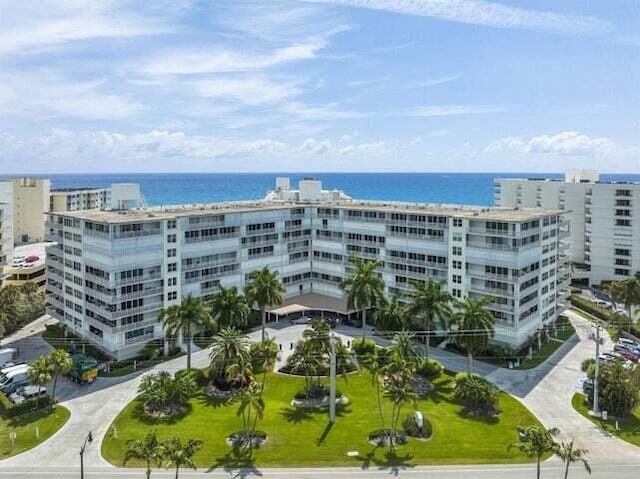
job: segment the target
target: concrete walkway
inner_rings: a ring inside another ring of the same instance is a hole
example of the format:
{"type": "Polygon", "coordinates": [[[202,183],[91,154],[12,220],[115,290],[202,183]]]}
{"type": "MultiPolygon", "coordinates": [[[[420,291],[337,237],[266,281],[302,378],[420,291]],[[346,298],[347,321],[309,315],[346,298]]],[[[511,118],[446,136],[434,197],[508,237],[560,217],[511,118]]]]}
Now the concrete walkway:
{"type": "MultiPolygon", "coordinates": [[[[594,344],[586,337],[592,328],[586,321],[569,311],[568,316],[578,329],[578,337],[564,345],[543,365],[527,371],[508,370],[476,361],[474,368],[520,400],[548,427],[559,427],[566,438],[575,438],[578,445],[590,449],[592,462],[623,464],[634,463],[640,467],[640,449],[603,433],[594,425],[572,409],[570,399],[581,376],[580,365],[583,359],[594,356],[594,344]]],[[[101,458],[100,451],[102,440],[113,420],[125,405],[135,397],[140,378],[145,374],[162,370],[173,372],[186,368],[186,357],[181,357],[161,364],[148,371],[121,378],[101,378],[91,385],[83,386],[82,394],[61,402],[71,411],[71,418],[61,430],[46,442],[27,452],[0,462],[0,471],[23,471],[37,465],[46,465],[48,470],[57,469],[62,470],[78,463],[78,450],[90,430],[94,434],[94,442],[88,446],[85,455],[85,463],[104,471],[111,467],[101,458]]],[[[268,334],[282,344],[284,353],[288,344],[298,340],[305,326],[274,325],[268,329],[268,334]]],[[[431,356],[442,361],[448,369],[455,371],[466,370],[466,358],[432,347],[431,356]]],[[[202,350],[193,354],[192,361],[194,367],[204,367],[208,365],[208,350],[202,350]]],[[[345,339],[362,336],[360,330],[340,326],[339,332],[345,339]]],[[[249,335],[251,340],[259,340],[260,332],[256,331],[249,335]]],[[[375,338],[381,343],[389,342],[381,338],[375,338]]],[[[501,473],[493,477],[508,477],[501,473]]],[[[473,477],[492,477],[479,474],[473,477]]],[[[311,473],[307,477],[321,477],[311,473]]]]}

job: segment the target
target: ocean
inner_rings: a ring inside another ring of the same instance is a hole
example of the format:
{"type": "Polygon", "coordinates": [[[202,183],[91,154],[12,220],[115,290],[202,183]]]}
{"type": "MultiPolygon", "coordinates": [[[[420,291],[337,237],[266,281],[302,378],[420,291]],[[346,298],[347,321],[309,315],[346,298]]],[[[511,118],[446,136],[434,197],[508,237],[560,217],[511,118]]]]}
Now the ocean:
{"type": "MultiPolygon", "coordinates": [[[[106,186],[118,182],[131,182],[140,184],[147,205],[151,206],[190,203],[203,203],[223,201],[261,199],[267,190],[273,189],[276,176],[290,176],[293,188],[297,185],[297,181],[305,177],[313,177],[322,181],[325,189],[341,189],[353,198],[366,199],[458,204],[493,205],[493,183],[495,178],[512,177],[561,178],[562,174],[498,173],[281,173],[240,173],[236,174],[220,173],[178,173],[160,174],[149,173],[145,174],[84,174],[28,175],[52,179],[52,187],[71,187],[106,186]]],[[[640,174],[601,175],[602,180],[629,181],[640,181],[640,174]]]]}

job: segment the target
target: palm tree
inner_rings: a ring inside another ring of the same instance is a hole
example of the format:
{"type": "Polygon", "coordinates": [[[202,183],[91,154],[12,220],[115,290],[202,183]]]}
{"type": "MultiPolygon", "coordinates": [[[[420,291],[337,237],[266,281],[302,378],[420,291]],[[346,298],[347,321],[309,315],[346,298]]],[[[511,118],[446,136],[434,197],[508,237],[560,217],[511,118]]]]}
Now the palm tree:
{"type": "Polygon", "coordinates": [[[40,397],[40,391],[52,380],[51,368],[50,364],[46,356],[42,356],[31,362],[27,373],[27,377],[30,383],[38,387],[38,401],[40,397]]]}
{"type": "Polygon", "coordinates": [[[52,395],[52,404],[56,402],[55,394],[57,383],[59,377],[68,373],[73,366],[73,361],[70,354],[66,351],[62,349],[56,349],[47,356],[47,361],[49,365],[52,378],[53,378],[52,395]]]}
{"type": "Polygon", "coordinates": [[[408,329],[409,323],[409,317],[407,307],[401,303],[399,295],[395,294],[390,299],[386,299],[383,295],[380,299],[378,306],[374,314],[374,323],[378,331],[395,331],[408,329]]]}
{"type": "Polygon", "coordinates": [[[404,361],[415,369],[417,359],[420,355],[420,350],[414,341],[415,337],[414,333],[407,331],[402,331],[395,334],[389,347],[389,349],[393,356],[404,361]]]}
{"type": "Polygon", "coordinates": [[[628,332],[630,332],[630,328],[633,323],[633,306],[640,304],[640,280],[634,277],[622,281],[620,285],[620,298],[624,304],[628,314],[629,319],[628,328],[628,332]]]}
{"type": "Polygon", "coordinates": [[[249,276],[250,280],[245,287],[244,293],[250,306],[257,305],[260,311],[261,319],[261,342],[265,343],[266,315],[266,308],[272,306],[282,304],[286,289],[278,277],[278,271],[270,271],[266,266],[262,269],[251,272],[249,276]]]}
{"type": "Polygon", "coordinates": [[[426,347],[425,356],[429,358],[430,344],[430,337],[435,320],[444,321],[452,317],[452,311],[450,305],[454,298],[447,291],[442,289],[443,283],[429,279],[426,282],[413,280],[411,282],[413,289],[408,295],[411,301],[410,311],[412,315],[420,319],[426,332],[426,347]]]}
{"type": "Polygon", "coordinates": [[[466,350],[468,358],[468,372],[472,373],[472,364],[473,356],[484,351],[488,344],[489,339],[495,335],[495,317],[484,307],[491,299],[487,297],[480,300],[474,300],[470,298],[466,298],[458,304],[460,309],[453,316],[454,321],[457,326],[454,337],[455,343],[460,347],[466,350]]]}
{"type": "Polygon", "coordinates": [[[218,291],[209,299],[208,304],[212,316],[220,328],[232,326],[243,330],[247,325],[250,312],[250,308],[244,296],[238,293],[238,289],[234,286],[226,288],[219,284],[218,291]]]}
{"type": "Polygon", "coordinates": [[[175,467],[175,479],[178,479],[179,475],[179,469],[182,467],[188,467],[195,470],[196,468],[193,458],[195,454],[202,446],[202,441],[195,439],[190,439],[183,445],[179,437],[171,437],[161,442],[160,453],[162,458],[166,461],[167,467],[175,467]]]}
{"type": "Polygon", "coordinates": [[[312,385],[311,378],[318,377],[326,364],[325,356],[318,352],[317,346],[312,339],[305,339],[298,342],[294,351],[287,360],[287,365],[293,373],[298,374],[302,372],[305,378],[305,391],[309,391],[312,385]]]}
{"type": "Polygon", "coordinates": [[[211,367],[214,378],[219,379],[226,379],[229,366],[236,364],[250,364],[251,360],[250,353],[250,344],[246,336],[240,331],[232,327],[227,327],[219,331],[214,337],[210,346],[211,350],[209,355],[211,363],[211,367]]]}
{"type": "Polygon", "coordinates": [[[548,452],[556,451],[557,444],[554,438],[559,432],[558,428],[545,429],[538,426],[519,426],[518,429],[520,440],[510,445],[509,448],[515,448],[530,457],[535,457],[537,461],[537,479],[540,479],[540,468],[542,457],[548,452]]]}
{"type": "Polygon", "coordinates": [[[385,369],[384,386],[384,395],[391,400],[392,405],[390,429],[389,436],[389,445],[390,451],[394,451],[396,440],[396,434],[400,420],[402,409],[406,404],[415,402],[417,396],[413,389],[412,383],[413,379],[413,369],[410,363],[397,355],[385,369]]]}
{"type": "Polygon", "coordinates": [[[377,305],[384,293],[385,286],[382,277],[378,274],[376,270],[382,263],[377,260],[366,260],[355,256],[351,256],[350,260],[355,269],[348,278],[344,279],[340,285],[347,295],[347,305],[350,310],[354,310],[361,311],[362,317],[363,338],[366,336],[366,310],[377,305]]]}
{"type": "MultiPolygon", "coordinates": [[[[380,358],[376,349],[374,352],[369,354],[362,359],[362,363],[369,372],[371,377],[372,384],[376,387],[376,391],[377,407],[383,433],[387,431],[382,399],[382,391],[384,372],[384,368],[381,364],[380,358]]],[[[391,440],[390,435],[389,437],[389,443],[391,440]]]]}
{"type": "Polygon", "coordinates": [[[136,440],[132,439],[127,441],[127,450],[125,454],[124,461],[125,465],[130,459],[135,459],[143,461],[146,463],[146,478],[149,479],[151,475],[151,467],[153,463],[160,464],[162,458],[161,455],[161,444],[157,437],[155,428],[147,433],[143,440],[136,440]]]}
{"type": "Polygon", "coordinates": [[[242,417],[243,425],[243,442],[250,451],[253,447],[253,436],[256,430],[257,421],[262,419],[264,414],[265,404],[263,397],[263,385],[257,383],[253,383],[243,390],[239,397],[239,406],[237,411],[237,415],[242,417]]]}
{"type": "Polygon", "coordinates": [[[568,478],[569,469],[571,464],[575,462],[582,462],[587,473],[591,475],[591,468],[585,457],[588,455],[588,450],[574,447],[574,442],[573,440],[568,443],[562,442],[558,446],[554,452],[562,461],[565,467],[564,475],[564,479],[568,478]]]}
{"type": "Polygon", "coordinates": [[[174,337],[180,335],[187,341],[187,370],[191,371],[191,355],[194,329],[199,326],[215,324],[200,298],[194,298],[190,295],[184,299],[180,305],[174,305],[160,311],[160,319],[167,336],[174,337]]]}

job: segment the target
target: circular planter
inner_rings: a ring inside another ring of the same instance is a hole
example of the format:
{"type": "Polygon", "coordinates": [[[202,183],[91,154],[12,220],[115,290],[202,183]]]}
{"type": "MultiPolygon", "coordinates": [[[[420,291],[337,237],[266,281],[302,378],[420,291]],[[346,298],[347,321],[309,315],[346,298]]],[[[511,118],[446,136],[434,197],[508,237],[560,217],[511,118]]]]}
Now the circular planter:
{"type": "MultiPolygon", "coordinates": [[[[297,408],[304,409],[311,409],[327,407],[329,406],[330,400],[329,395],[319,399],[295,399],[295,398],[291,401],[291,405],[297,408]]],[[[346,405],[350,402],[346,396],[340,396],[335,399],[336,405],[346,405]]]]}
{"type": "MultiPolygon", "coordinates": [[[[235,448],[248,448],[250,445],[248,439],[244,438],[244,431],[240,431],[233,433],[229,436],[226,439],[227,444],[235,448]]],[[[256,431],[252,437],[252,448],[258,448],[267,442],[268,438],[265,432],[261,431],[256,431]]]]}
{"type": "Polygon", "coordinates": [[[166,410],[154,410],[146,406],[143,407],[144,413],[148,416],[157,419],[167,419],[177,417],[182,415],[186,413],[188,409],[186,405],[181,405],[183,406],[176,407],[171,413],[166,410]]]}
{"type": "MultiPolygon", "coordinates": [[[[389,446],[389,439],[388,432],[386,433],[381,430],[377,430],[379,431],[375,431],[368,436],[368,441],[371,445],[385,447],[389,446]]],[[[405,445],[407,442],[407,434],[403,431],[399,431],[397,430],[392,433],[395,437],[394,441],[394,445],[397,446],[405,445]]]]}
{"type": "Polygon", "coordinates": [[[427,396],[429,394],[436,388],[429,380],[424,377],[420,375],[414,375],[412,385],[415,392],[421,397],[427,396]]]}
{"type": "Polygon", "coordinates": [[[223,401],[231,399],[235,397],[243,390],[239,388],[237,389],[223,390],[216,387],[213,383],[209,383],[205,389],[205,395],[210,398],[223,401]]]}

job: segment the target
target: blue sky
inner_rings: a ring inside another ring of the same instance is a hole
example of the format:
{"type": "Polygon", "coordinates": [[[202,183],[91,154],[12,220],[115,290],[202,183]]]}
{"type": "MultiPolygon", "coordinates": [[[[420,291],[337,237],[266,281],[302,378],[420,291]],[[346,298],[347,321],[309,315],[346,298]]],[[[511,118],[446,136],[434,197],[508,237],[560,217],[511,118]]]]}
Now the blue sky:
{"type": "Polygon", "coordinates": [[[0,1],[0,170],[8,173],[33,172],[208,171],[559,171],[574,167],[637,173],[640,157],[640,3],[633,0],[582,1],[576,0],[501,1],[465,0],[172,1],[130,2],[114,0],[0,1]]]}

